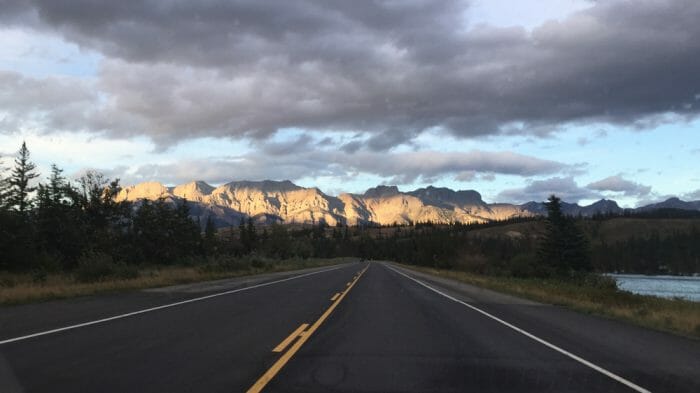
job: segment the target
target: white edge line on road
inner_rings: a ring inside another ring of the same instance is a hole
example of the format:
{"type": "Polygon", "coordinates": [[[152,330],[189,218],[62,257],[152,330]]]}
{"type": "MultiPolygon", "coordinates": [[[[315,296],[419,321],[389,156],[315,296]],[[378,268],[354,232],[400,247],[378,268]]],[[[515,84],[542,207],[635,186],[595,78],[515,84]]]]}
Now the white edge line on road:
{"type": "Polygon", "coordinates": [[[642,393],[651,393],[650,391],[593,363],[582,358],[555,345],[528,332],[497,317],[489,313],[442,292],[404,273],[390,266],[384,265],[391,270],[403,276],[444,297],[461,304],[518,332],[568,357],[592,369],[601,373],[618,382],[623,384],[636,391],[642,393]]]}
{"type": "Polygon", "coordinates": [[[253,289],[284,282],[309,276],[339,269],[346,266],[339,266],[333,268],[312,272],[279,280],[259,284],[248,287],[241,288],[199,297],[177,302],[149,308],[96,320],[54,329],[8,339],[0,341],[0,345],[16,342],[32,338],[84,327],[89,326],[129,317],[150,312],[205,300],[234,293],[253,289]]]}

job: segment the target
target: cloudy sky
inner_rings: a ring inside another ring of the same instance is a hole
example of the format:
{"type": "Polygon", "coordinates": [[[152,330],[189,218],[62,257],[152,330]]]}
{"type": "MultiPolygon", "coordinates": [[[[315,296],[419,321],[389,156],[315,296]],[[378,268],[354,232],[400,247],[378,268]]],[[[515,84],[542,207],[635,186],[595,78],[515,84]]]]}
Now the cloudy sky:
{"type": "Polygon", "coordinates": [[[316,186],[331,194],[362,191],[377,184],[397,184],[403,191],[430,184],[458,189],[477,189],[490,202],[541,200],[553,192],[569,201],[585,203],[605,197],[631,207],[672,196],[700,200],[700,2],[693,0],[522,0],[457,0],[291,1],[287,0],[187,1],[0,0],[0,153],[7,161],[25,139],[43,173],[53,161],[72,175],[96,168],[125,184],[153,180],[172,185],[199,178],[215,185],[234,180],[289,179],[303,186],[316,186]]]}

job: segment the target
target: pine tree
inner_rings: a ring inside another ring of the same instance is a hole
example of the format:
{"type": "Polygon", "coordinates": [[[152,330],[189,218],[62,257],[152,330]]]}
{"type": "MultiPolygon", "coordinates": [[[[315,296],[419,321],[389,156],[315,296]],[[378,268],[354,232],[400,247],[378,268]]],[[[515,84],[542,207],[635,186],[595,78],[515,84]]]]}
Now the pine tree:
{"type": "Polygon", "coordinates": [[[38,185],[37,201],[40,206],[45,208],[59,205],[67,199],[69,185],[67,184],[65,179],[62,175],[63,170],[58,168],[55,164],[52,164],[51,169],[51,173],[48,185],[42,184],[38,185]]]}
{"type": "Polygon", "coordinates": [[[541,274],[547,275],[554,274],[560,276],[570,276],[578,272],[588,271],[592,269],[588,243],[582,232],[576,225],[572,218],[564,215],[561,209],[561,200],[553,194],[546,204],[548,215],[546,220],[545,233],[540,243],[538,254],[540,265],[544,270],[541,274]]]}
{"type": "Polygon", "coordinates": [[[217,250],[216,243],[216,229],[211,214],[208,214],[205,226],[203,243],[204,245],[204,251],[206,255],[211,255],[215,254],[217,250]]]}
{"type": "Polygon", "coordinates": [[[18,156],[15,160],[15,166],[12,171],[9,180],[9,205],[19,211],[22,215],[31,207],[32,203],[29,195],[37,189],[29,185],[30,181],[39,176],[35,171],[36,167],[30,160],[30,154],[25,142],[23,142],[18,154],[18,156]]]}
{"type": "Polygon", "coordinates": [[[51,173],[48,184],[39,184],[36,199],[36,206],[33,217],[36,233],[36,241],[46,253],[50,254],[63,264],[64,268],[69,268],[75,265],[85,245],[85,229],[83,225],[82,212],[79,208],[77,193],[62,175],[63,171],[54,164],[51,168],[51,173]]]}
{"type": "Polygon", "coordinates": [[[251,252],[255,249],[255,245],[257,242],[257,235],[256,231],[252,217],[248,217],[247,225],[245,230],[246,234],[246,239],[247,243],[245,244],[246,250],[249,254],[251,252]]]}

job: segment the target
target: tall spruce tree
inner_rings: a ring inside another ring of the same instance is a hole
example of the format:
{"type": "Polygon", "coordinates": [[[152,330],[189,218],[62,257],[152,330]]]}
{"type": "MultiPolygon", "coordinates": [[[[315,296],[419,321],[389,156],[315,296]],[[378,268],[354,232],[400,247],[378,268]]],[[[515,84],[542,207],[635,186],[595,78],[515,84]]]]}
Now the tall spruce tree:
{"type": "Polygon", "coordinates": [[[35,171],[36,167],[30,160],[30,154],[25,142],[23,142],[19,151],[18,156],[15,160],[15,165],[11,173],[9,180],[9,190],[8,201],[10,206],[23,214],[31,207],[32,201],[29,195],[37,189],[34,187],[30,186],[30,181],[39,176],[35,171]]]}
{"type": "Polygon", "coordinates": [[[36,242],[45,252],[52,256],[63,265],[66,269],[74,267],[86,244],[85,238],[87,230],[83,225],[82,212],[78,203],[78,193],[62,174],[62,170],[54,164],[51,167],[51,174],[47,184],[39,184],[33,218],[36,234],[36,242]]]}
{"type": "Polygon", "coordinates": [[[577,273],[592,270],[588,243],[585,237],[572,218],[565,215],[561,210],[561,199],[552,194],[545,204],[548,212],[545,232],[540,244],[538,255],[540,266],[544,268],[542,274],[549,275],[553,274],[559,276],[571,276],[577,273]]]}

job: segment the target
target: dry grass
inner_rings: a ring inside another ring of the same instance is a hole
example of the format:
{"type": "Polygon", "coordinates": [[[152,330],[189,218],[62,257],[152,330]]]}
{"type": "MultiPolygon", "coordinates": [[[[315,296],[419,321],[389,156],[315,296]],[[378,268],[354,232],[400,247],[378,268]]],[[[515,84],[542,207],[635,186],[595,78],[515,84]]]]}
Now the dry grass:
{"type": "Polygon", "coordinates": [[[483,276],[463,272],[411,266],[404,266],[409,268],[439,276],[448,278],[545,303],[565,306],[577,311],[609,317],[629,322],[641,326],[694,338],[700,338],[700,303],[678,299],[667,299],[633,294],[604,286],[577,284],[551,279],[527,279],[504,277],[483,276]]]}
{"type": "Polygon", "coordinates": [[[206,269],[199,267],[182,267],[176,266],[168,267],[146,268],[139,270],[138,277],[130,279],[116,279],[87,283],[78,282],[73,275],[63,273],[46,275],[43,280],[37,280],[33,274],[20,274],[0,273],[0,305],[19,304],[103,293],[126,291],[227,278],[265,273],[296,270],[306,268],[325,266],[346,262],[348,258],[336,258],[334,259],[316,259],[275,261],[260,267],[251,267],[234,270],[206,269]]]}

